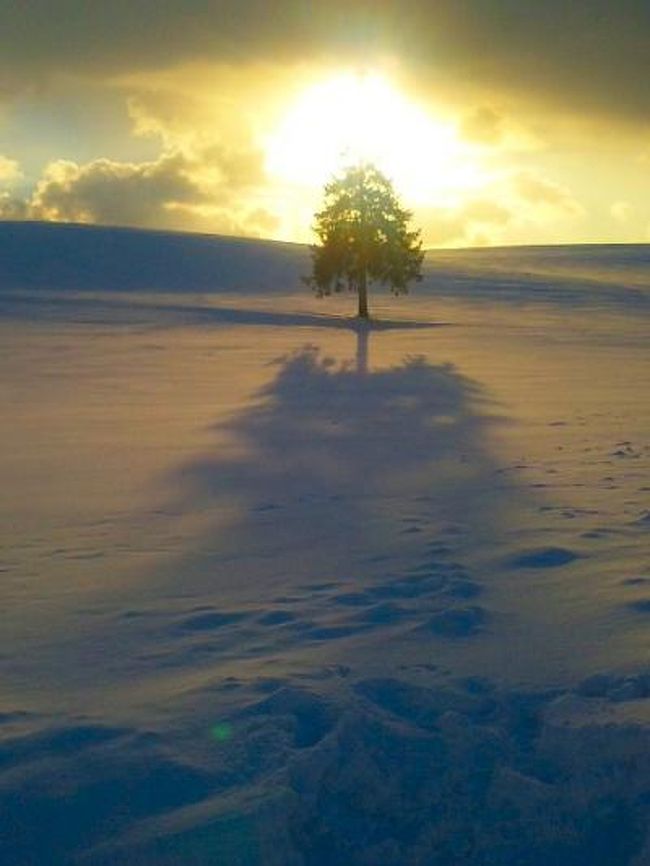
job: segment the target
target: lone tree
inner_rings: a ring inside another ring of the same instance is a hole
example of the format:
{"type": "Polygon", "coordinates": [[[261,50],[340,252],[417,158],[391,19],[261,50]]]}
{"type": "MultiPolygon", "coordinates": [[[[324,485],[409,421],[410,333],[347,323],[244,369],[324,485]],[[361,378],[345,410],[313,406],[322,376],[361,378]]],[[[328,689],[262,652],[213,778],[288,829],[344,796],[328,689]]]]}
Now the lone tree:
{"type": "Polygon", "coordinates": [[[401,207],[390,181],[372,164],[361,164],[347,169],[342,175],[331,180],[324,188],[324,208],[316,214],[314,227],[319,243],[311,247],[312,263],[312,274],[307,280],[319,297],[342,291],[345,287],[358,293],[358,317],[368,319],[368,285],[373,281],[387,285],[395,295],[408,292],[408,282],[420,279],[423,256],[419,230],[409,230],[410,212],[401,207]]]}

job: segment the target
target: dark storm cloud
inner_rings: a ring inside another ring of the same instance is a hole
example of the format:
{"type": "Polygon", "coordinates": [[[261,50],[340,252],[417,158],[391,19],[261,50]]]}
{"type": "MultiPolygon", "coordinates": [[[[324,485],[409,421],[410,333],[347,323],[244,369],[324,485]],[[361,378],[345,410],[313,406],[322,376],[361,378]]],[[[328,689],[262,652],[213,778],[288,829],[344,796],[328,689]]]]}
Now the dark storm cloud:
{"type": "Polygon", "coordinates": [[[646,0],[482,0],[376,0],[372,2],[334,0],[320,4],[294,0],[223,0],[139,0],[135,3],[124,0],[27,0],[4,3],[0,13],[0,30],[3,42],[0,71],[14,86],[54,70],[99,74],[134,71],[196,60],[224,62],[325,60],[341,59],[371,62],[377,54],[394,53],[421,78],[514,91],[581,111],[625,115],[635,119],[648,119],[650,112],[646,85],[650,74],[650,3],[646,0]]]}

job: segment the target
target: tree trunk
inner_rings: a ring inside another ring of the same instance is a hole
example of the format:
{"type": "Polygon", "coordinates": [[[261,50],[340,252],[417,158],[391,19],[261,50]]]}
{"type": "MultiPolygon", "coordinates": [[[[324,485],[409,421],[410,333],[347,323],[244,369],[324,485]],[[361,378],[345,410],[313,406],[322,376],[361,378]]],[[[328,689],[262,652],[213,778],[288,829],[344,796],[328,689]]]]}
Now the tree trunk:
{"type": "Polygon", "coordinates": [[[367,279],[367,274],[365,269],[360,276],[358,283],[358,318],[369,319],[368,304],[367,279]]]}

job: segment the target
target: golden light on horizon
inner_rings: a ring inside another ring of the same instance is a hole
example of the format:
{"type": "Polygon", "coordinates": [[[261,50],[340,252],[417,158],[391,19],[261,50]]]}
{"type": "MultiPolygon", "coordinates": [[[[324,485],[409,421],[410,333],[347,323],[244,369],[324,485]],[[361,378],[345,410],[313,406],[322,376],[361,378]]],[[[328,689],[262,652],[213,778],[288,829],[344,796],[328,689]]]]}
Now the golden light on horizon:
{"type": "Polygon", "coordinates": [[[267,172],[273,177],[289,184],[307,187],[321,186],[344,166],[360,161],[370,161],[390,177],[401,194],[411,203],[452,204],[460,193],[481,188],[488,182],[488,174],[481,164],[478,149],[461,140],[453,123],[436,118],[401,92],[386,78],[378,74],[357,74],[346,71],[306,87],[265,142],[267,172]]]}

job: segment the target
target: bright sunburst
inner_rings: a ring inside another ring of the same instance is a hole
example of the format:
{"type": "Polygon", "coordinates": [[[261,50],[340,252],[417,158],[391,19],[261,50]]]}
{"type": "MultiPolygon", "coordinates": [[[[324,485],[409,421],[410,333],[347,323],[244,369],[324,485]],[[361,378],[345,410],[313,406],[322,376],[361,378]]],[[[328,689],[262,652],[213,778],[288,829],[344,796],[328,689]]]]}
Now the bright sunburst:
{"type": "Polygon", "coordinates": [[[459,138],[453,125],[438,121],[402,94],[381,75],[344,73],[307,87],[266,142],[267,168],[274,177],[287,182],[311,187],[320,186],[343,166],[361,160],[373,162],[393,180],[400,192],[412,202],[439,204],[452,203],[458,194],[485,185],[486,177],[475,152],[459,138]]]}

